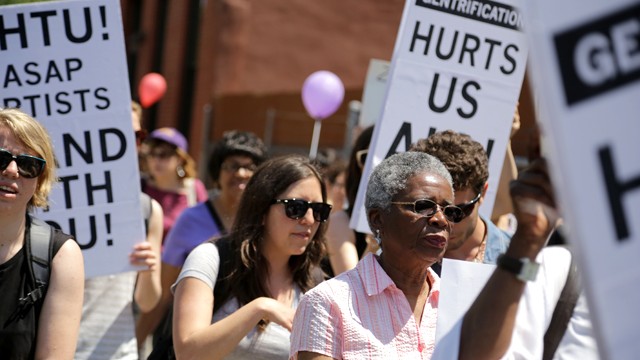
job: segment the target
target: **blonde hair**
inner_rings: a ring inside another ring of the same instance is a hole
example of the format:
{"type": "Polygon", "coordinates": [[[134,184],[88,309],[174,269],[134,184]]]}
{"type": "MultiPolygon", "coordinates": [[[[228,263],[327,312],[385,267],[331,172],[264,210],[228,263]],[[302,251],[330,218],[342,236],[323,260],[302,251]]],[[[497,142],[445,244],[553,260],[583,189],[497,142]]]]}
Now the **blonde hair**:
{"type": "Polygon", "coordinates": [[[16,138],[37,156],[47,161],[44,168],[37,180],[38,182],[35,192],[28,204],[28,209],[35,207],[47,208],[48,204],[48,196],[51,190],[53,184],[56,180],[55,169],[56,167],[54,153],[49,134],[43,126],[36,120],[27,114],[18,109],[9,108],[5,109],[0,108],[0,125],[9,129],[16,138]]]}
{"type": "Polygon", "coordinates": [[[176,153],[184,162],[182,166],[185,173],[184,178],[194,178],[198,176],[197,172],[195,160],[186,152],[179,148],[176,148],[176,153]]]}

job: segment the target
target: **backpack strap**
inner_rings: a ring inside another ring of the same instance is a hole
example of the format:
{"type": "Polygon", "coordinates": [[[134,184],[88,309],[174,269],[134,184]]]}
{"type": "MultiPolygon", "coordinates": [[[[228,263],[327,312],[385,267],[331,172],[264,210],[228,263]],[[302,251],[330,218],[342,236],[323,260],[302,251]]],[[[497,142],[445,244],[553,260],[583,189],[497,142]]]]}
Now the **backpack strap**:
{"type": "Polygon", "coordinates": [[[217,248],[219,253],[220,265],[216,282],[216,285],[214,289],[214,313],[228,300],[231,295],[231,285],[229,277],[233,271],[232,251],[230,242],[228,238],[224,238],[220,239],[214,239],[210,240],[217,248]]]}
{"type": "Polygon", "coordinates": [[[543,360],[548,360],[552,359],[566,331],[569,322],[572,315],[581,291],[581,280],[575,263],[573,254],[571,254],[571,261],[565,285],[562,291],[553,313],[551,321],[544,337],[544,343],[543,360]]]}
{"type": "Polygon", "coordinates": [[[216,226],[220,232],[220,236],[223,236],[227,234],[227,231],[222,221],[214,207],[211,199],[208,199],[205,203],[208,210],[216,226]]]}
{"type": "Polygon", "coordinates": [[[29,267],[31,271],[32,279],[35,285],[34,289],[23,297],[19,299],[19,307],[22,309],[27,309],[35,304],[45,296],[49,282],[50,272],[50,264],[53,254],[53,234],[52,227],[44,221],[28,216],[29,233],[26,242],[27,259],[29,262],[29,267]]]}
{"type": "Polygon", "coordinates": [[[152,213],[152,198],[148,195],[145,193],[141,192],[140,195],[140,200],[142,213],[144,221],[145,231],[145,235],[148,235],[149,225],[150,220],[152,213]]]}

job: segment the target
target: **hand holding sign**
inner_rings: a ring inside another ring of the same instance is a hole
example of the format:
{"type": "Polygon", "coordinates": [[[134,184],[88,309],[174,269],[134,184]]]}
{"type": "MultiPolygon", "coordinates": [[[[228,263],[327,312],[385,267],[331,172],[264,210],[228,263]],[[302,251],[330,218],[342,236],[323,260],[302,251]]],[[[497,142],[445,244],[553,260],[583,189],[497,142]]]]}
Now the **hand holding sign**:
{"type": "Polygon", "coordinates": [[[147,108],[155,103],[162,98],[166,91],[167,87],[167,83],[163,76],[157,73],[148,73],[141,79],[138,90],[140,101],[141,107],[147,108]]]}
{"type": "Polygon", "coordinates": [[[338,109],[342,102],[344,97],[344,85],[338,76],[331,72],[327,71],[317,71],[310,75],[305,81],[302,90],[302,98],[305,108],[311,117],[315,119],[315,122],[311,147],[309,157],[314,160],[317,152],[321,120],[330,116],[338,109]]]}

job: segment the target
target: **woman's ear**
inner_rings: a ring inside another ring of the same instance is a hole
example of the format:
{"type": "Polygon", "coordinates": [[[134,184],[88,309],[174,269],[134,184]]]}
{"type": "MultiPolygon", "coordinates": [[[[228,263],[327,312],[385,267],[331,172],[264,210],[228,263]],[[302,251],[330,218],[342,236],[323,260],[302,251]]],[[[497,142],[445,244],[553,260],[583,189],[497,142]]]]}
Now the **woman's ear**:
{"type": "Polygon", "coordinates": [[[376,208],[371,208],[373,209],[370,209],[367,215],[369,220],[370,227],[371,227],[374,234],[376,230],[381,230],[383,226],[382,213],[380,209],[376,208]]]}

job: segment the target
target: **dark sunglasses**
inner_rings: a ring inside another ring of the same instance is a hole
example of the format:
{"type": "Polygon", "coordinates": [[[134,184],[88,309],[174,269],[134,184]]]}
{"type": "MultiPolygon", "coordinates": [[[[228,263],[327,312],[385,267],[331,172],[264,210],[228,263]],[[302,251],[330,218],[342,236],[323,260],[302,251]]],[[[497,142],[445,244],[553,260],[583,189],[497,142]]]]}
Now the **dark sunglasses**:
{"type": "Polygon", "coordinates": [[[148,151],[148,155],[149,157],[163,159],[167,159],[177,154],[178,153],[174,150],[164,149],[156,149],[148,151]]]}
{"type": "Polygon", "coordinates": [[[465,218],[469,216],[472,212],[475,206],[475,205],[479,200],[481,196],[480,192],[474,199],[466,203],[460,204],[456,204],[456,206],[462,210],[464,214],[463,218],[465,218]]]}
{"type": "Polygon", "coordinates": [[[412,205],[413,207],[412,211],[419,215],[426,217],[433,217],[440,209],[448,220],[454,223],[458,223],[464,218],[464,214],[462,210],[458,207],[454,205],[450,205],[442,206],[431,200],[427,199],[420,199],[413,202],[391,202],[391,204],[400,205],[412,205]]]}
{"type": "Polygon", "coordinates": [[[355,155],[357,164],[360,168],[361,169],[363,169],[366,162],[366,160],[368,153],[368,149],[365,149],[357,151],[355,155]]]}
{"type": "Polygon", "coordinates": [[[12,161],[16,162],[20,176],[27,178],[35,178],[39,176],[44,169],[46,162],[44,159],[29,155],[22,154],[16,156],[7,150],[3,149],[0,149],[0,171],[4,171],[12,161]]]}
{"type": "Polygon", "coordinates": [[[318,222],[325,222],[329,217],[332,207],[332,206],[326,203],[314,202],[310,202],[299,199],[274,199],[271,204],[283,204],[285,208],[285,212],[286,216],[292,219],[297,220],[305,216],[305,215],[310,207],[312,210],[314,219],[318,222]]]}

